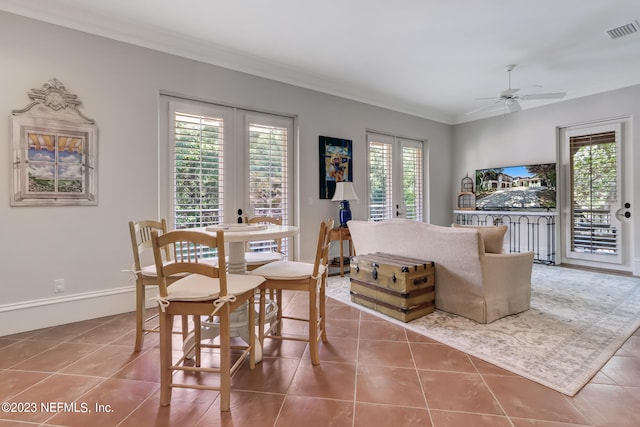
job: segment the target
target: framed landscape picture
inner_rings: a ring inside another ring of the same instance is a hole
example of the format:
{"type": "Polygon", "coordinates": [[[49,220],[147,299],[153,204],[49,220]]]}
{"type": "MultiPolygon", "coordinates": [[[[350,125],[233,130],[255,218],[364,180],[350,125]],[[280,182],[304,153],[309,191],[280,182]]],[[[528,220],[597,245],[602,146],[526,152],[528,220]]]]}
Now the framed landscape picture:
{"type": "Polygon", "coordinates": [[[97,205],[97,147],[98,131],[95,121],[84,116],[77,108],[80,102],[76,95],[68,93],[62,83],[56,79],[52,79],[44,85],[42,89],[34,89],[28,94],[32,102],[24,109],[12,111],[12,171],[11,206],[44,206],[97,205]]]}

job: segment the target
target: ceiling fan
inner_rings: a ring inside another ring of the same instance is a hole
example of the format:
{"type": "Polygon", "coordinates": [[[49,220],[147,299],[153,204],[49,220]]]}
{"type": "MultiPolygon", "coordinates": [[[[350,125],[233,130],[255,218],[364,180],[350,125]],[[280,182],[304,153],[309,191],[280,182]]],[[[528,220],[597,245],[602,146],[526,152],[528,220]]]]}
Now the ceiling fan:
{"type": "Polygon", "coordinates": [[[514,112],[522,110],[519,100],[528,100],[551,99],[563,98],[566,94],[565,92],[529,94],[519,94],[520,89],[514,88],[511,87],[511,73],[517,64],[511,64],[506,67],[509,77],[509,88],[498,93],[497,97],[483,98],[476,98],[476,100],[493,100],[494,102],[488,105],[483,106],[466,114],[475,114],[479,112],[494,109],[496,106],[503,105],[505,109],[505,112],[514,112]]]}

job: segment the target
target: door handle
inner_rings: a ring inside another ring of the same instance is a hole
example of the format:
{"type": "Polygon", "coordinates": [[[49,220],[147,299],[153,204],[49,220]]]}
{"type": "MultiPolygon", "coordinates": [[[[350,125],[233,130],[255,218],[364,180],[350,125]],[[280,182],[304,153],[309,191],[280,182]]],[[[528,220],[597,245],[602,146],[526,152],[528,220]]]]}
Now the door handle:
{"type": "Polygon", "coordinates": [[[628,210],[622,211],[625,209],[630,209],[631,206],[629,202],[625,203],[623,208],[618,209],[615,213],[616,218],[621,221],[623,220],[622,217],[626,218],[627,219],[631,217],[631,212],[628,210]]]}

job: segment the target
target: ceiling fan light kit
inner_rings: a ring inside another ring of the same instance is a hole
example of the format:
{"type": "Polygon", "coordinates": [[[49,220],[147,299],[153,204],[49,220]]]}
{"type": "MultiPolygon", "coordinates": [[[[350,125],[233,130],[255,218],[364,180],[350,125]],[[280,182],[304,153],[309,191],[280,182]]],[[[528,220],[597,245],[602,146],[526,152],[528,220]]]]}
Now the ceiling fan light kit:
{"type": "Polygon", "coordinates": [[[496,98],[476,98],[476,100],[490,100],[494,101],[492,104],[486,105],[467,113],[468,114],[474,114],[496,108],[496,106],[502,105],[506,114],[507,110],[511,113],[522,110],[519,100],[531,100],[554,99],[564,98],[567,94],[563,92],[549,93],[527,94],[519,94],[520,89],[511,87],[511,73],[517,64],[509,64],[506,68],[508,75],[508,88],[499,92],[496,98]]]}

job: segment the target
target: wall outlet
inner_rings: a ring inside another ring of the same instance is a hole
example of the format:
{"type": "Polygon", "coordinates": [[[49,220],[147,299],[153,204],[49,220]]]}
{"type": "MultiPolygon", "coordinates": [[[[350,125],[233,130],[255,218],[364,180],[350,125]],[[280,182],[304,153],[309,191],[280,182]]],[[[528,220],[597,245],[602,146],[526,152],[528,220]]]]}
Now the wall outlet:
{"type": "Polygon", "coordinates": [[[55,279],[54,282],[54,293],[57,293],[64,292],[65,288],[65,280],[63,279],[55,279]]]}

